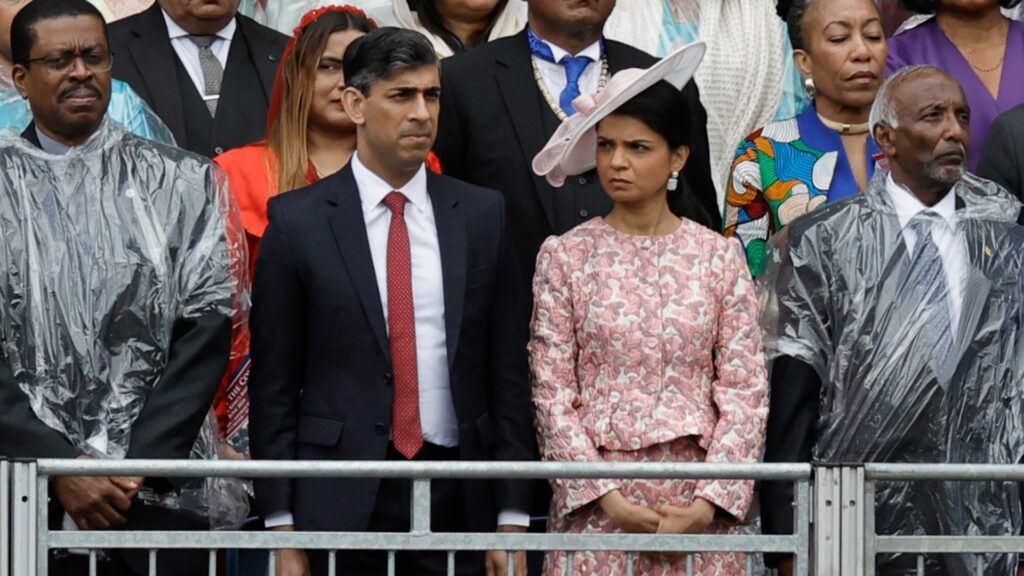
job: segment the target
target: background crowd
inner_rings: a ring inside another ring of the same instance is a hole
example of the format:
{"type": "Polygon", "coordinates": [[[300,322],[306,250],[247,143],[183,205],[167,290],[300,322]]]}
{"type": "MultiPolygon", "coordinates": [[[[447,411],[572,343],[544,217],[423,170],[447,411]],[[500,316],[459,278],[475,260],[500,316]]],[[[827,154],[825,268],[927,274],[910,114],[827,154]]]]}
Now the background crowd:
{"type": "MultiPolygon", "coordinates": [[[[1024,216],[1024,26],[1020,0],[475,0],[349,0],[343,5],[302,0],[0,0],[0,312],[0,455],[14,457],[330,460],[776,461],[1024,462],[1024,216]]],[[[434,482],[434,531],[703,533],[791,532],[792,486],[735,481],[605,480],[434,482]]],[[[157,478],[60,478],[51,485],[51,522],[66,529],[184,529],[248,525],[279,531],[405,531],[410,527],[408,480],[318,479],[179,483],[157,478]]],[[[1019,486],[993,483],[969,490],[952,485],[882,487],[878,526],[893,533],[1017,534],[1022,528],[1019,486]]],[[[624,574],[625,554],[582,552],[516,559],[516,574],[624,574]]],[[[278,575],[321,574],[327,569],[325,553],[280,550],[278,575]]],[[[696,574],[745,575],[743,553],[694,555],[696,574]]],[[[505,574],[506,552],[459,554],[457,574],[505,574]]],[[[445,574],[445,554],[405,552],[397,558],[400,574],[445,574]]],[[[101,559],[103,574],[144,574],[145,555],[119,549],[101,559]]],[[[345,553],[335,559],[347,574],[380,574],[388,561],[382,554],[345,553]]],[[[928,556],[927,574],[976,575],[978,557],[928,556]]],[[[671,574],[687,565],[684,556],[639,555],[634,574],[671,574]]],[[[207,556],[178,550],[158,573],[202,574],[207,556]]],[[[54,558],[51,574],[87,574],[89,558],[71,553],[54,558]]],[[[881,557],[877,574],[914,574],[916,558],[881,557]]],[[[990,556],[983,574],[1017,574],[1016,558],[990,556]]],[[[764,562],[788,574],[790,559],[768,556],[764,562]]]]}

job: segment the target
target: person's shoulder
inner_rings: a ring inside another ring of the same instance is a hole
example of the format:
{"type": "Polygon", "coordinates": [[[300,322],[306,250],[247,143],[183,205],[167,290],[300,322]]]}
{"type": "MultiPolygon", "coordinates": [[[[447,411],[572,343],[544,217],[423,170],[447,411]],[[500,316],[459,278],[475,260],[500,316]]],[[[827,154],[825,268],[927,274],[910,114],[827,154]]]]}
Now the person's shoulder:
{"type": "Polygon", "coordinates": [[[926,42],[930,43],[929,39],[937,25],[934,18],[929,18],[916,25],[898,32],[891,37],[887,41],[890,51],[895,47],[897,51],[913,47],[917,44],[926,42]]]}
{"type": "Polygon", "coordinates": [[[789,143],[800,139],[800,134],[799,125],[796,117],[787,119],[769,122],[762,127],[747,135],[744,139],[745,142],[754,142],[759,139],[763,138],[778,143],[789,143]]]}
{"type": "Polygon", "coordinates": [[[460,203],[464,203],[472,208],[491,207],[502,207],[504,203],[503,195],[496,190],[468,183],[446,175],[433,173],[428,171],[428,189],[438,190],[460,203]]]}
{"type": "Polygon", "coordinates": [[[226,169],[229,167],[248,168],[257,163],[262,168],[265,164],[269,148],[263,143],[255,143],[231,149],[217,156],[213,159],[216,164],[226,169]]]}
{"type": "Polygon", "coordinates": [[[1000,126],[1005,126],[1010,129],[1014,134],[1019,133],[1020,129],[1024,128],[1024,104],[1020,104],[999,115],[993,122],[993,128],[1000,126]]]}
{"type": "Polygon", "coordinates": [[[245,34],[247,38],[258,39],[271,43],[279,45],[283,49],[290,37],[270,27],[264,25],[240,13],[236,15],[236,21],[240,30],[245,34]]]}
{"type": "MultiPolygon", "coordinates": [[[[441,64],[442,69],[448,77],[460,78],[461,74],[453,74],[457,71],[463,71],[468,69],[487,68],[494,66],[496,61],[506,57],[510,54],[523,49],[522,45],[525,41],[521,34],[510,36],[485,43],[471,50],[456,54],[443,60],[441,64]]],[[[475,83],[476,79],[466,78],[475,83]]]]}
{"type": "Polygon", "coordinates": [[[210,168],[213,164],[211,159],[196,153],[168,144],[142,137],[119,127],[122,132],[121,139],[121,146],[131,151],[133,155],[141,161],[149,159],[158,159],[166,166],[179,169],[210,168]]]}
{"type": "Polygon", "coordinates": [[[324,208],[327,204],[328,199],[336,197],[338,193],[338,186],[343,186],[341,179],[345,177],[344,173],[349,170],[347,178],[351,178],[350,168],[345,168],[339,172],[326,177],[312,184],[290,191],[274,195],[268,202],[268,211],[275,211],[279,213],[300,214],[300,221],[318,214],[326,214],[324,208]]]}
{"type": "Polygon", "coordinates": [[[834,231],[837,237],[844,236],[843,232],[867,210],[871,210],[868,198],[866,194],[861,193],[837,202],[831,203],[800,216],[786,226],[786,231],[790,243],[796,246],[806,239],[823,239],[832,237],[834,231]]]}
{"type": "Polygon", "coordinates": [[[616,60],[622,63],[627,67],[649,67],[659,60],[650,54],[623,42],[608,39],[604,39],[605,45],[609,58],[616,60]]]}
{"type": "Polygon", "coordinates": [[[153,7],[138,13],[117,20],[108,24],[107,30],[111,43],[115,43],[126,38],[132,33],[146,27],[148,22],[153,19],[153,12],[161,10],[155,3],[153,7]]]}

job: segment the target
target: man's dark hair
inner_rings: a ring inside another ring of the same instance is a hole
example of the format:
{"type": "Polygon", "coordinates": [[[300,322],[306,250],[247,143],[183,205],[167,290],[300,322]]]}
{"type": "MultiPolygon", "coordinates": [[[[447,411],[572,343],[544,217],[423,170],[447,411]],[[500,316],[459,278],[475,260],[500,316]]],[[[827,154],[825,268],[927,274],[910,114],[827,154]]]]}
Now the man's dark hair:
{"type": "Polygon", "coordinates": [[[428,65],[438,65],[438,59],[429,40],[419,32],[392,27],[382,27],[353,41],[346,50],[343,65],[345,78],[348,85],[358,90],[364,95],[368,95],[373,84],[382,79],[387,79],[400,72],[428,65]]]}
{"type": "Polygon", "coordinates": [[[107,36],[106,22],[98,9],[86,0],[33,0],[20,10],[14,18],[11,25],[11,50],[13,63],[28,66],[31,50],[39,39],[34,27],[39,21],[65,17],[88,16],[94,16],[102,23],[105,37],[107,36]]]}
{"type": "MultiPolygon", "coordinates": [[[[941,3],[941,0],[901,0],[901,4],[908,10],[920,14],[932,14],[936,13],[941,3]]],[[[1003,8],[1013,8],[1020,4],[1022,0],[999,0],[999,5],[1003,8]]]]}
{"type": "Polygon", "coordinates": [[[681,146],[690,146],[692,141],[692,120],[687,100],[683,93],[666,81],[659,81],[616,109],[611,115],[629,117],[638,120],[665,139],[671,149],[675,150],[681,146]]]}

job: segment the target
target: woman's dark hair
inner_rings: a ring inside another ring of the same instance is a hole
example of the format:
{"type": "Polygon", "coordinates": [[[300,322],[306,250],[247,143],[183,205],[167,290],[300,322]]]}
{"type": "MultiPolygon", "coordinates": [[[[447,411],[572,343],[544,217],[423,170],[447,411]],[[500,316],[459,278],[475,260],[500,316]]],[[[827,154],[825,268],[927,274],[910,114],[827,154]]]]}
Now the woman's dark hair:
{"type": "Polygon", "coordinates": [[[692,125],[691,112],[684,93],[665,81],[659,81],[619,107],[611,114],[617,116],[625,116],[637,119],[665,139],[671,149],[675,150],[681,146],[690,146],[692,141],[692,125]]]}
{"type": "MultiPolygon", "coordinates": [[[[666,81],[660,81],[615,109],[612,115],[629,117],[638,120],[665,139],[672,151],[682,146],[690,147],[693,141],[692,132],[692,115],[686,95],[666,81]]],[[[712,222],[710,216],[686,185],[682,178],[676,191],[669,191],[667,199],[670,208],[676,215],[700,223],[712,222]]]]}
{"type": "MultiPolygon", "coordinates": [[[[899,0],[906,9],[919,14],[933,14],[937,12],[941,4],[941,0],[899,0]]],[[[1003,8],[1013,8],[1020,4],[1022,0],[998,0],[998,4],[1003,8]]]]}
{"type": "Polygon", "coordinates": [[[432,34],[440,38],[456,53],[464,52],[468,47],[475,46],[490,36],[496,18],[506,6],[509,0],[500,0],[490,15],[489,25],[471,38],[466,47],[459,38],[445,26],[443,18],[436,5],[437,0],[407,0],[410,10],[416,12],[422,25],[432,34]]]}
{"type": "Polygon", "coordinates": [[[791,43],[794,49],[804,49],[805,45],[803,33],[803,20],[809,7],[815,0],[792,0],[786,19],[787,27],[791,43]]]}

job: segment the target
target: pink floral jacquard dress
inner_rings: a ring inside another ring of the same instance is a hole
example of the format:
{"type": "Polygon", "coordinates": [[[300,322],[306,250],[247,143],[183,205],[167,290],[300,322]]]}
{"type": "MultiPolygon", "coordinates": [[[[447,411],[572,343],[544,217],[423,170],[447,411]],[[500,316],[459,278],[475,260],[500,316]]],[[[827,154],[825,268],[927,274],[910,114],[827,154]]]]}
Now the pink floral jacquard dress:
{"type": "MultiPolygon", "coordinates": [[[[768,389],[754,289],[739,244],[685,219],[677,230],[666,236],[634,236],[617,231],[599,217],[546,241],[539,252],[533,288],[535,303],[529,349],[534,402],[542,458],[554,461],[659,461],[756,462],[762,454],[768,408],[768,389]]],[[[556,532],[616,532],[596,500],[616,488],[631,502],[652,508],[661,504],[686,505],[701,496],[733,516],[733,521],[715,521],[708,531],[731,532],[747,513],[752,498],[753,481],[682,481],[559,480],[552,483],[554,492],[548,528],[556,532]]],[[[575,552],[573,559],[575,575],[625,575],[625,553],[575,552]]],[[[743,554],[705,553],[694,556],[694,572],[702,576],[736,576],[746,573],[743,554]]],[[[636,557],[635,575],[683,574],[686,557],[647,554],[636,557]]],[[[545,574],[565,574],[566,554],[550,553],[545,563],[545,574]]]]}

